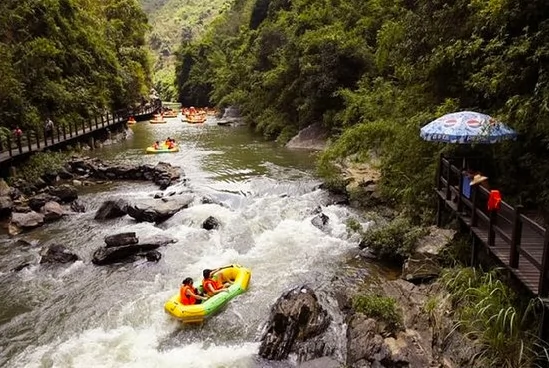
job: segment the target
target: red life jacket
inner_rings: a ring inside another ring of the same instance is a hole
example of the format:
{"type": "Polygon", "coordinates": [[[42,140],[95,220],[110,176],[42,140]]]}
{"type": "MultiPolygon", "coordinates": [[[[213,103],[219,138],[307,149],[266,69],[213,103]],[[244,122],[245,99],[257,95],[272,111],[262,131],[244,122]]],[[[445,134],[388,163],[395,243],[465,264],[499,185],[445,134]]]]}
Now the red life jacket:
{"type": "Polygon", "coordinates": [[[211,279],[203,279],[202,284],[204,291],[209,295],[213,295],[210,291],[210,289],[217,290],[222,289],[223,287],[223,283],[222,285],[219,281],[209,278],[211,279]],[[211,288],[209,287],[210,285],[211,287],[211,288]]]}
{"type": "Polygon", "coordinates": [[[191,291],[194,295],[196,293],[194,289],[191,285],[183,285],[180,289],[180,300],[183,305],[194,305],[196,302],[196,297],[187,295],[187,291],[191,291]]]}
{"type": "Polygon", "coordinates": [[[499,210],[502,199],[499,190],[491,190],[489,195],[488,202],[488,211],[490,211],[499,210]]]}

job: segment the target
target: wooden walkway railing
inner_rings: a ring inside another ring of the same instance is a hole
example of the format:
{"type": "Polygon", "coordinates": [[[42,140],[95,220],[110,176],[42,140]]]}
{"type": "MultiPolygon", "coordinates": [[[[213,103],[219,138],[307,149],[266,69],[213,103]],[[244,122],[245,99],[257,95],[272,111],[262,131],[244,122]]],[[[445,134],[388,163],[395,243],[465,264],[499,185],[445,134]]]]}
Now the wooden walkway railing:
{"type": "Polygon", "coordinates": [[[18,156],[24,155],[60,144],[77,138],[86,136],[98,131],[128,120],[129,116],[134,116],[138,121],[140,116],[144,116],[152,114],[158,110],[161,106],[161,101],[158,100],[153,103],[133,110],[127,110],[115,112],[101,116],[97,116],[92,120],[78,124],[71,122],[67,125],[54,125],[54,129],[48,132],[45,127],[40,131],[28,130],[18,137],[9,135],[4,139],[0,139],[0,165],[4,162],[9,161],[18,156]]]}
{"type": "Polygon", "coordinates": [[[487,206],[489,191],[481,186],[477,185],[470,188],[470,196],[464,188],[464,173],[448,159],[441,156],[439,161],[436,190],[439,198],[437,218],[437,222],[440,226],[442,210],[447,207],[457,214],[489,251],[504,265],[515,274],[518,279],[535,295],[544,298],[549,296],[549,231],[522,213],[522,206],[513,207],[503,201],[499,210],[495,211],[488,211],[487,206]]]}

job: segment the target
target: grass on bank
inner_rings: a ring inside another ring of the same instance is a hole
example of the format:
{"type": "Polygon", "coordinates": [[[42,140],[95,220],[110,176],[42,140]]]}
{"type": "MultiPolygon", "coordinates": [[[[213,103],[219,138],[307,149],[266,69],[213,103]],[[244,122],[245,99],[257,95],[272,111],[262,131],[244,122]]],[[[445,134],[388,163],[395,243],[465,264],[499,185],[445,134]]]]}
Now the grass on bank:
{"type": "MultiPolygon", "coordinates": [[[[455,312],[456,323],[455,327],[481,346],[481,353],[476,358],[480,367],[496,367],[511,368],[542,367],[539,361],[549,362],[549,349],[536,337],[539,320],[539,310],[536,299],[525,301],[518,296],[501,280],[497,270],[484,273],[473,268],[458,268],[446,269],[440,280],[449,293],[455,312]]],[[[425,310],[433,307],[426,303],[425,310]]]]}

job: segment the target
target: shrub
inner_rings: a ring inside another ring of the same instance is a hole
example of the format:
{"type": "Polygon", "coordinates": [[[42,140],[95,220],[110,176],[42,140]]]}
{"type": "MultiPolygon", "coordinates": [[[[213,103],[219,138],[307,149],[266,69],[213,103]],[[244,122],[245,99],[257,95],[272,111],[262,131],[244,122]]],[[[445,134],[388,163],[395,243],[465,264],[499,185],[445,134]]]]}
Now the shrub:
{"type": "Polygon", "coordinates": [[[353,297],[352,302],[353,309],[357,312],[364,314],[368,317],[378,319],[388,324],[389,329],[392,331],[402,328],[402,317],[397,308],[396,300],[394,298],[367,294],[360,294],[353,297]]]}
{"type": "MultiPolygon", "coordinates": [[[[39,152],[32,155],[28,161],[21,168],[16,176],[32,183],[46,173],[58,170],[62,168],[67,158],[71,154],[68,152],[39,152]]],[[[14,179],[16,178],[10,178],[10,181],[14,179]]]]}
{"type": "Polygon", "coordinates": [[[371,229],[365,233],[361,247],[367,247],[375,253],[379,258],[391,261],[401,262],[412,253],[416,246],[417,242],[422,236],[426,235],[426,229],[412,225],[409,219],[402,217],[398,217],[385,226],[371,229]]]}

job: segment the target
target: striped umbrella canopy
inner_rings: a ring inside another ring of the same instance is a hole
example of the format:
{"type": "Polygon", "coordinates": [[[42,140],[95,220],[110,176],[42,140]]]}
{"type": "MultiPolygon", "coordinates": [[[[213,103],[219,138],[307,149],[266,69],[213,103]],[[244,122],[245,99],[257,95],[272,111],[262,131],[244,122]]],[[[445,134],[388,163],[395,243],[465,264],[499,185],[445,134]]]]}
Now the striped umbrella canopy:
{"type": "Polygon", "coordinates": [[[469,111],[464,111],[447,114],[433,121],[421,128],[420,133],[421,138],[428,141],[467,144],[477,143],[482,144],[490,144],[505,140],[515,139],[518,136],[516,132],[504,124],[487,115],[481,113],[469,111]]]}

